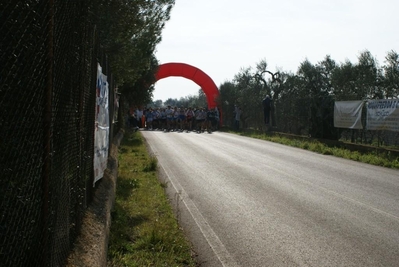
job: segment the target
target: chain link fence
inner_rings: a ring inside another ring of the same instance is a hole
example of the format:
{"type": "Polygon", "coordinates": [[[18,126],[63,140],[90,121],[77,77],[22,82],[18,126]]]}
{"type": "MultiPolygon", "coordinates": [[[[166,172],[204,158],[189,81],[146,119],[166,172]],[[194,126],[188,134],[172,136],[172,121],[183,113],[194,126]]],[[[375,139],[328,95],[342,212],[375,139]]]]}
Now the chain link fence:
{"type": "Polygon", "coordinates": [[[399,133],[394,131],[382,130],[377,131],[373,130],[367,130],[366,113],[366,106],[363,107],[362,122],[364,129],[347,129],[334,127],[334,105],[335,99],[329,96],[327,97],[313,98],[293,99],[286,101],[277,102],[275,107],[277,128],[281,132],[308,136],[312,136],[317,138],[337,140],[354,143],[374,146],[378,147],[383,146],[394,149],[399,149],[399,133]]]}
{"type": "MultiPolygon", "coordinates": [[[[52,0],[45,1],[29,0],[21,1],[5,0],[0,3],[0,95],[0,225],[0,266],[63,266],[79,232],[84,212],[91,199],[93,191],[93,166],[97,63],[101,64],[106,75],[111,77],[107,63],[96,39],[95,26],[90,22],[89,1],[74,1],[52,0]]],[[[110,112],[111,122],[114,115],[114,84],[110,80],[110,112]]],[[[118,130],[111,123],[110,136],[118,130]]]]}
{"type": "MultiPolygon", "coordinates": [[[[335,99],[331,96],[325,96],[323,97],[314,97],[302,98],[286,97],[274,101],[271,116],[273,125],[273,131],[278,132],[324,139],[339,140],[347,142],[374,146],[377,147],[383,146],[392,149],[399,149],[399,132],[384,130],[379,131],[369,130],[366,129],[366,107],[363,107],[362,122],[365,129],[343,129],[334,127],[334,105],[335,99]]],[[[243,129],[247,129],[264,130],[263,113],[260,100],[256,105],[247,105],[243,108],[243,112],[241,118],[241,124],[243,129]]],[[[234,113],[231,111],[224,114],[224,121],[229,127],[234,119],[234,113]]],[[[228,110],[228,107],[224,107],[224,110],[228,110]]]]}

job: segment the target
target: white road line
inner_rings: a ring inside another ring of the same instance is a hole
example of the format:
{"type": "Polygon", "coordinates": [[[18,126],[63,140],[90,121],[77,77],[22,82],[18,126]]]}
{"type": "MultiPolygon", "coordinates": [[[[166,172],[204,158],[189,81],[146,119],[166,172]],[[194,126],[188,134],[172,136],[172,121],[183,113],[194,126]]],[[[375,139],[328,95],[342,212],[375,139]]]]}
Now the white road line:
{"type": "Polygon", "coordinates": [[[194,203],[189,197],[178,181],[173,181],[169,171],[165,169],[165,167],[161,165],[170,182],[175,190],[180,196],[181,200],[184,204],[196,223],[205,238],[219,260],[224,267],[237,267],[239,266],[227,250],[217,235],[203,216],[194,203]]]}

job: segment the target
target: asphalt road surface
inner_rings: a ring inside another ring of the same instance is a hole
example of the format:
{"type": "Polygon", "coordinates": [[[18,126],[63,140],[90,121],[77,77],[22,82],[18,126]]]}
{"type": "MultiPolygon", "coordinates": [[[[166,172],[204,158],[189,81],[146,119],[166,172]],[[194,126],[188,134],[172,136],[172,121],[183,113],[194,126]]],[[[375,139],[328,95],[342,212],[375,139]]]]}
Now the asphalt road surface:
{"type": "Polygon", "coordinates": [[[269,142],[218,132],[208,134],[142,131],[151,151],[158,159],[161,177],[167,185],[169,195],[182,226],[193,245],[202,266],[341,266],[399,266],[399,171],[318,154],[269,142]]]}

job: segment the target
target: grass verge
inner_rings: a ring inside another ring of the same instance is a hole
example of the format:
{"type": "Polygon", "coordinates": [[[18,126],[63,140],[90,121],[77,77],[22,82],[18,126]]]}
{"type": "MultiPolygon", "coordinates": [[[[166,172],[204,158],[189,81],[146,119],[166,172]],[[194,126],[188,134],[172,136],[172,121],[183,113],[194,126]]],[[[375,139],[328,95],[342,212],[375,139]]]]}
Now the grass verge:
{"type": "Polygon", "coordinates": [[[326,155],[331,155],[343,158],[361,162],[373,165],[386,167],[389,168],[399,169],[399,159],[396,155],[392,155],[389,151],[385,153],[371,152],[352,151],[348,149],[333,147],[316,140],[309,140],[309,141],[292,138],[288,138],[276,135],[272,133],[243,132],[233,132],[229,131],[229,132],[253,138],[270,141],[281,144],[289,146],[296,147],[318,153],[326,155]]]}
{"type": "Polygon", "coordinates": [[[116,198],[112,215],[108,253],[108,266],[118,267],[123,266],[196,266],[190,245],[179,226],[164,190],[165,184],[160,183],[157,177],[157,161],[155,157],[151,157],[148,153],[140,132],[127,132],[119,148],[119,163],[116,193],[116,198]]]}

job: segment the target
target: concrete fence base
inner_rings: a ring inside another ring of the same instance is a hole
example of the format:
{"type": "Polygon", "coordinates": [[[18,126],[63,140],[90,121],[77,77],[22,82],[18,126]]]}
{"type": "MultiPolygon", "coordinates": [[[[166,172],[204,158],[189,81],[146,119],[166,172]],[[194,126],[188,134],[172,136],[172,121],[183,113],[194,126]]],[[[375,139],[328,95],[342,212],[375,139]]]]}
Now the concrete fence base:
{"type": "Polygon", "coordinates": [[[111,220],[111,211],[114,204],[116,189],[116,182],[118,171],[118,148],[123,137],[124,133],[122,129],[114,138],[110,146],[110,155],[108,159],[107,169],[105,171],[104,176],[99,182],[99,184],[95,191],[93,200],[87,210],[84,216],[81,232],[74,245],[74,247],[68,258],[67,267],[92,267],[107,266],[107,251],[111,220]]]}

